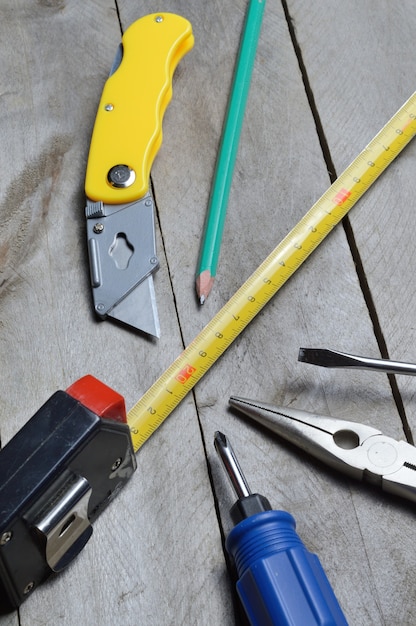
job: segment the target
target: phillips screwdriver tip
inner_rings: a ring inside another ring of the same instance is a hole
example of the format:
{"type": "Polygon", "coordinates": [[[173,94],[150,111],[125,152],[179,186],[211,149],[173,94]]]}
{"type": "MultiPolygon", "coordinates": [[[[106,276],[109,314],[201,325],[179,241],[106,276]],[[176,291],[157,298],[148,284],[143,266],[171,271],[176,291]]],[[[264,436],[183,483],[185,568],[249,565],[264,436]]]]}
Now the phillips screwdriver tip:
{"type": "Polygon", "coordinates": [[[250,495],[251,491],[239,464],[238,460],[227,437],[219,431],[216,431],[214,438],[214,445],[228,475],[236,494],[239,499],[244,498],[250,495]]]}
{"type": "Polygon", "coordinates": [[[214,444],[217,449],[217,445],[224,446],[228,445],[227,444],[227,439],[225,435],[221,432],[220,431],[216,431],[215,433],[214,440],[214,444]]]}

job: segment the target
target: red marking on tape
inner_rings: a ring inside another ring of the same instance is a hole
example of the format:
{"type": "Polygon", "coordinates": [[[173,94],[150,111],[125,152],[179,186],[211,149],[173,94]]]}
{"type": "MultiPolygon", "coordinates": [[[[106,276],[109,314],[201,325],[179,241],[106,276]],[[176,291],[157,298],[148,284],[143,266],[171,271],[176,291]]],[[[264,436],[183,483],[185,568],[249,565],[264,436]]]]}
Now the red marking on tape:
{"type": "Polygon", "coordinates": [[[187,381],[192,375],[196,370],[196,368],[188,364],[175,376],[175,379],[181,383],[182,384],[186,383],[187,381]]]}
{"type": "Polygon", "coordinates": [[[351,195],[351,191],[348,190],[344,188],[342,188],[336,195],[333,199],[333,202],[339,206],[341,206],[351,195]]]}

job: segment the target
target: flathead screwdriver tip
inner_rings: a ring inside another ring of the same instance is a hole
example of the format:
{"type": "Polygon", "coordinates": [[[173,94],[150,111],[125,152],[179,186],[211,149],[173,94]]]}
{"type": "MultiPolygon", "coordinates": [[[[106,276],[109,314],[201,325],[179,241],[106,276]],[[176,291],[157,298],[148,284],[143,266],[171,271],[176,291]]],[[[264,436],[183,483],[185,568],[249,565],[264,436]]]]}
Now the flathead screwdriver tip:
{"type": "Polygon", "coordinates": [[[355,367],[359,366],[363,359],[364,358],[329,349],[313,348],[299,348],[298,361],[327,368],[342,368],[355,367]]]}
{"type": "Polygon", "coordinates": [[[326,355],[328,351],[324,349],[303,348],[301,347],[298,354],[298,361],[307,363],[312,364],[321,364],[322,360],[322,356],[326,355]]]}
{"type": "Polygon", "coordinates": [[[387,359],[379,359],[360,356],[344,353],[338,351],[326,349],[318,349],[300,348],[299,352],[298,361],[329,368],[339,368],[369,370],[381,372],[389,374],[402,374],[416,376],[416,364],[400,362],[387,359]]]}

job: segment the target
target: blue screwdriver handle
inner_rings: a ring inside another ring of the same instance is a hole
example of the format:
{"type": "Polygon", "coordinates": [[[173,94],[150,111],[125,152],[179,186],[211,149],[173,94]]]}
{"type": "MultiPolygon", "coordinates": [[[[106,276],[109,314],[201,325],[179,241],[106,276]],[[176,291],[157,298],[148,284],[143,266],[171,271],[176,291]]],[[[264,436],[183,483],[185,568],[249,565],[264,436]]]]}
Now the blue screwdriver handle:
{"type": "Polygon", "coordinates": [[[296,531],[296,522],[292,515],[283,511],[270,510],[252,515],[236,525],[227,537],[226,544],[227,550],[234,560],[238,574],[237,590],[250,622],[251,626],[348,626],[345,618],[317,555],[308,551],[296,531]]]}

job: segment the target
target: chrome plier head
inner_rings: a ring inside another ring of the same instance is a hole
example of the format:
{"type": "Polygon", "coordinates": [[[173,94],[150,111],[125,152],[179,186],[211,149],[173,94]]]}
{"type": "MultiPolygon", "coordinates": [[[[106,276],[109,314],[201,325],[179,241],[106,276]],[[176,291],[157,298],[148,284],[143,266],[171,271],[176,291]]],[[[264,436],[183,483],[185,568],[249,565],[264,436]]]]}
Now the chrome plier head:
{"type": "Polygon", "coordinates": [[[416,501],[416,447],[404,441],[397,441],[382,434],[379,430],[363,424],[315,414],[292,408],[278,407],[243,398],[231,397],[229,403],[248,417],[330,466],[354,478],[371,482],[381,486],[383,490],[416,501]]]}

